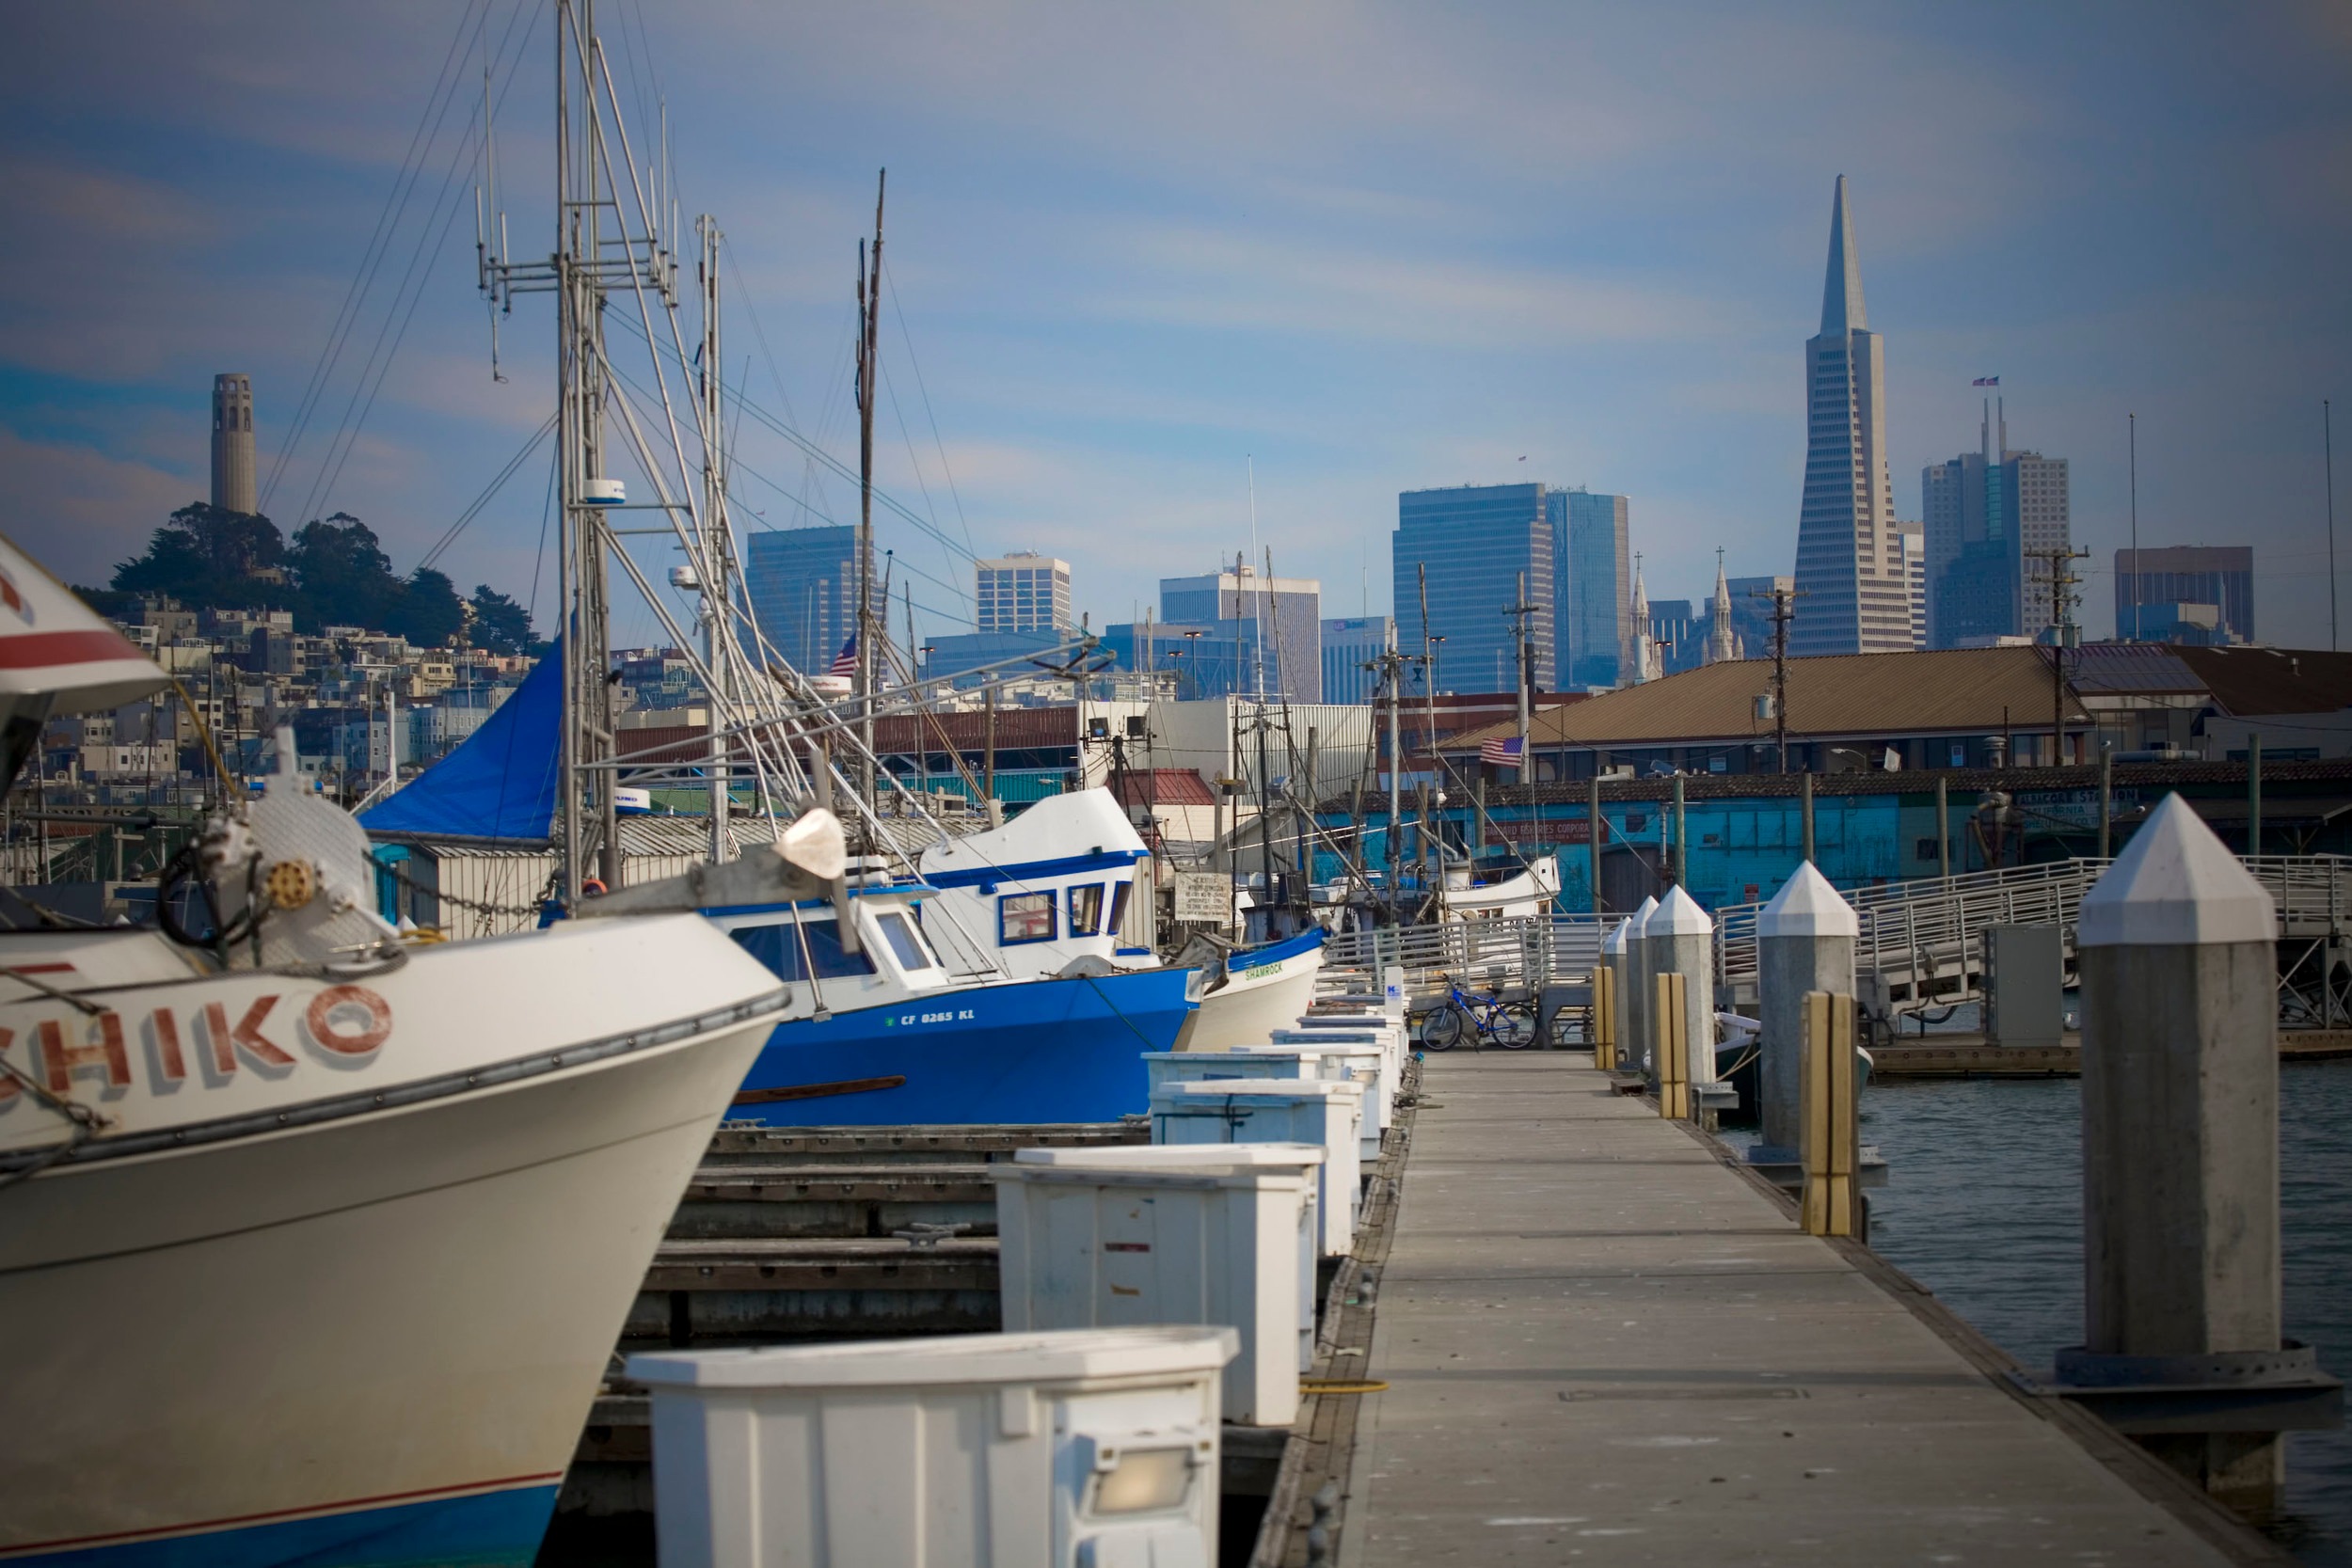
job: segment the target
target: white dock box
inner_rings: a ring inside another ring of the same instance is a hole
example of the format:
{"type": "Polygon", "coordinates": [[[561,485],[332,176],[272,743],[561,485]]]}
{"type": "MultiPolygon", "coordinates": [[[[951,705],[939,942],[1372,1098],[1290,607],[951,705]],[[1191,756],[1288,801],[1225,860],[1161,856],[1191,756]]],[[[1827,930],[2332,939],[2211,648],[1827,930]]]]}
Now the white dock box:
{"type": "Polygon", "coordinates": [[[1244,1079],[1284,1080],[1321,1076],[1322,1053],[1310,1045],[1279,1052],[1267,1047],[1229,1047],[1222,1051],[1142,1053],[1150,1089],[1156,1090],[1163,1085],[1175,1082],[1244,1079]]]}
{"type": "MultiPolygon", "coordinates": [[[[1368,1171],[1381,1158],[1383,1132],[1388,1120],[1384,1076],[1380,1050],[1376,1045],[1340,1038],[1330,1040],[1284,1037],[1285,1032],[1278,1031],[1276,1044],[1228,1047],[1228,1054],[1254,1056],[1280,1063],[1299,1062],[1299,1070],[1279,1076],[1356,1082],[1364,1088],[1359,1140],[1359,1166],[1368,1171]]],[[[1194,1075],[1204,1080],[1217,1075],[1205,1073],[1194,1075]]]]}
{"type": "MultiPolygon", "coordinates": [[[[1311,1050],[1322,1052],[1330,1068],[1344,1068],[1346,1075],[1368,1083],[1367,1119],[1374,1133],[1384,1132],[1392,1123],[1392,1106],[1398,1085],[1398,1069],[1382,1039],[1371,1031],[1300,1030],[1275,1030],[1271,1046],[1248,1048],[1254,1050],[1311,1050]]],[[[1376,1136],[1369,1140],[1376,1160],[1378,1145],[1376,1136]]],[[[1339,1073],[1327,1069],[1321,1076],[1335,1076],[1339,1073]]]]}
{"type": "Polygon", "coordinates": [[[1249,1165],[1290,1170],[1299,1176],[1305,1188],[1295,1247],[1298,1271],[1298,1370],[1304,1374],[1312,1365],[1317,1291],[1317,1265],[1321,1251],[1319,1173],[1325,1152],[1319,1145],[1272,1143],[1218,1145],[1131,1145],[1063,1148],[1035,1148],[1014,1151],[1014,1164],[1120,1169],[1170,1169],[1249,1165]]]}
{"type": "Polygon", "coordinates": [[[1351,1082],[1316,1079],[1169,1083],[1153,1091],[1151,1102],[1153,1142],[1168,1145],[1311,1142],[1326,1150],[1319,1187],[1324,1253],[1341,1257],[1351,1251],[1359,1204],[1359,1142],[1364,1085],[1351,1082]]]}
{"type": "Polygon", "coordinates": [[[650,1386],[659,1559],[668,1568],[865,1568],[870,1564],[959,1563],[982,1568],[1106,1568],[1119,1563],[1208,1565],[1216,1560],[1219,1480],[1219,1374],[1238,1346],[1232,1328],[1158,1327],[962,1336],[807,1346],[638,1354],[628,1374],[650,1386]]]}
{"type": "Polygon", "coordinates": [[[1311,1176],[1301,1163],[1277,1165],[1221,1160],[1216,1149],[1202,1148],[1197,1162],[1121,1167],[1008,1162],[990,1168],[997,1196],[1002,1320],[1007,1332],[1168,1323],[1224,1325],[1239,1330],[1239,1349],[1224,1370],[1222,1408],[1227,1420],[1256,1426],[1288,1426],[1298,1406],[1299,1243],[1309,1206],[1311,1176]]]}

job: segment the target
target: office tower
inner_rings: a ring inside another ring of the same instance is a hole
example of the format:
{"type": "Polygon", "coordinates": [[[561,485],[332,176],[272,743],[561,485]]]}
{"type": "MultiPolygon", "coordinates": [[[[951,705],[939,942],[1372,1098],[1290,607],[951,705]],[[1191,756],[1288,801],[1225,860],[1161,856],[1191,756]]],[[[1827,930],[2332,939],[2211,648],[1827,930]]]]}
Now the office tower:
{"type": "Polygon", "coordinates": [[[978,633],[1064,632],[1075,623],[1072,607],[1071,570],[1067,562],[1028,552],[1015,552],[1006,557],[977,561],[976,621],[978,633]]]}
{"type": "Polygon", "coordinates": [[[1924,524],[1917,521],[1899,521],[1897,525],[1903,552],[1905,588],[1910,613],[1912,645],[1915,648],[1927,648],[1927,578],[1924,524]]]}
{"type": "Polygon", "coordinates": [[[855,615],[856,530],[849,525],[753,532],[746,539],[746,592],[752,613],[767,641],[793,667],[808,674],[824,674],[849,636],[855,615]]]}
{"type": "Polygon", "coordinates": [[[2167,636],[2165,628],[2209,619],[2181,615],[2182,607],[2207,606],[2217,610],[2215,629],[2224,641],[2251,641],[2255,634],[2253,594],[2253,553],[2250,546],[2178,546],[2139,550],[2119,549],[2115,555],[2116,637],[2133,640],[2181,640],[2167,636]]]}
{"type": "Polygon", "coordinates": [[[1988,644],[2002,637],[2037,636],[2051,623],[2047,550],[2070,547],[2069,477],[2067,460],[2007,448],[2005,411],[1996,399],[1987,404],[1980,426],[1979,451],[1923,469],[1922,497],[1926,552],[1928,645],[1944,648],[1988,644]]]}
{"type": "MultiPolygon", "coordinates": [[[[1216,627],[1245,621],[1255,627],[1253,665],[1240,690],[1309,703],[1321,701],[1320,587],[1319,579],[1261,577],[1246,561],[1237,560],[1234,567],[1200,577],[1161,579],[1160,617],[1169,623],[1216,627]]],[[[1229,642],[1240,635],[1229,628],[1220,634],[1229,642]]]]}
{"type": "Polygon", "coordinates": [[[1732,578],[1726,583],[1732,605],[1732,626],[1744,658],[1768,658],[1772,657],[1774,631],[1772,618],[1773,593],[1794,591],[1794,578],[1784,575],[1732,578]]]}
{"type": "MultiPolygon", "coordinates": [[[[1261,665],[1260,623],[1242,616],[1203,623],[1115,623],[1103,626],[1097,652],[1109,657],[1109,669],[1148,673],[1166,678],[1176,701],[1186,701],[1256,694],[1261,665]]],[[[1275,662],[1268,621],[1263,667],[1267,692],[1276,696],[1275,662]]]]}
{"type": "Polygon", "coordinates": [[[1554,547],[1545,484],[1528,483],[1463,486],[1404,492],[1399,497],[1399,524],[1392,537],[1393,593],[1399,644],[1407,655],[1420,652],[1423,633],[1418,572],[1426,569],[1429,634],[1445,640],[1438,651],[1438,689],[1469,692],[1517,689],[1518,655],[1511,610],[1522,602],[1534,606],[1524,633],[1534,642],[1534,682],[1538,689],[1555,689],[1554,547]]]}
{"type": "Polygon", "coordinates": [[[1913,645],[1901,544],[1895,526],[1886,447],[1883,344],[1880,334],[1868,331],[1845,177],[1836,181],[1820,333],[1806,343],[1808,450],[1795,572],[1800,597],[1790,631],[1790,652],[1807,655],[1904,650],[1913,645]]]}
{"type": "Polygon", "coordinates": [[[1321,626],[1322,701],[1331,704],[1359,704],[1373,701],[1379,689],[1379,674],[1365,668],[1389,648],[1394,637],[1394,620],[1390,617],[1325,619],[1321,626]]]}
{"type": "Polygon", "coordinates": [[[258,512],[252,393],[248,375],[225,373],[215,375],[212,400],[211,504],[216,509],[249,515],[258,512]]]}
{"type": "Polygon", "coordinates": [[[1581,487],[1547,490],[1547,515],[1553,532],[1555,624],[1554,671],[1565,689],[1617,686],[1631,644],[1630,593],[1629,503],[1624,496],[1591,493],[1581,487]]]}
{"type": "Polygon", "coordinates": [[[1652,645],[1657,649],[1659,673],[1673,674],[1706,663],[1706,636],[1694,604],[1689,599],[1662,599],[1650,602],[1648,623],[1652,645]]]}

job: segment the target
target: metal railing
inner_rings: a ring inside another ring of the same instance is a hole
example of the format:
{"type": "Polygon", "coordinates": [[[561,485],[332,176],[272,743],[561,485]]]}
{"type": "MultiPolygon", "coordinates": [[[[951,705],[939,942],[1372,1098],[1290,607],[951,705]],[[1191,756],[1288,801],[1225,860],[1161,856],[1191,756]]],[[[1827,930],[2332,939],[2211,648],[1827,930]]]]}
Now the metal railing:
{"type": "MultiPolygon", "coordinates": [[[[1858,918],[1857,984],[1875,1013],[1885,1016],[1971,1000],[1980,993],[1984,928],[1994,926],[2057,926],[2069,975],[2074,968],[2075,922],[2082,898],[2111,863],[2091,857],[1893,883],[1845,893],[1858,918]]],[[[1557,979],[1579,979],[1597,962],[1600,943],[1622,916],[1578,913],[1382,928],[1328,939],[1325,967],[1336,981],[1352,970],[1375,975],[1391,964],[1405,968],[1409,989],[1429,990],[1439,974],[1491,987],[1538,987],[1557,979]]],[[[2333,940],[2352,928],[2352,858],[2260,856],[2243,862],[2274,898],[2281,940],[2333,940]]],[[[1716,982],[1727,1000],[1753,987],[1757,974],[1756,925],[1762,903],[1725,907],[1714,911],[1716,982]]]]}

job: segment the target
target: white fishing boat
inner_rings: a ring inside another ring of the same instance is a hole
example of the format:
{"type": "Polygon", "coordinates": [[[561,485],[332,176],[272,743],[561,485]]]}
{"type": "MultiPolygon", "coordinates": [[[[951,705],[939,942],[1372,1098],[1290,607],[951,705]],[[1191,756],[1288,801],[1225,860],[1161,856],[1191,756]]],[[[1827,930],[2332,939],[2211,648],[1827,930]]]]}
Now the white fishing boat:
{"type": "MultiPolygon", "coordinates": [[[[290,732],[280,732],[280,772],[263,798],[223,813],[166,888],[167,927],[0,932],[0,1560],[51,1563],[530,1563],[626,1313],[685,1182],[789,995],[779,979],[696,913],[592,919],[483,942],[409,946],[373,910],[365,835],[346,814],[299,787],[290,732]]],[[[50,715],[110,707],[164,686],[166,676],[12,546],[0,543],[0,723],[12,776],[50,715]]],[[[792,899],[822,893],[841,872],[839,824],[811,813],[776,853],[712,869],[726,884],[628,889],[598,915],[692,910],[708,895],[792,899]]]]}

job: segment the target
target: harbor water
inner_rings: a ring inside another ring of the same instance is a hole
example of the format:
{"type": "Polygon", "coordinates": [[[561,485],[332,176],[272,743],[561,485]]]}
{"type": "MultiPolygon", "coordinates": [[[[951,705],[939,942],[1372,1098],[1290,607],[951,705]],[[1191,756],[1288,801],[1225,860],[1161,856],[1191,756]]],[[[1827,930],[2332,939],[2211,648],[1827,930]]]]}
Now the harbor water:
{"type": "MultiPolygon", "coordinates": [[[[2081,1343],[2083,1299],[2079,1082],[2074,1079],[1873,1083],[1863,1099],[1863,1142],[1876,1145],[1890,1165],[1890,1183],[1870,1195],[1873,1247],[2028,1368],[2047,1368],[2057,1348],[2081,1343]]],[[[2341,1376],[2352,1368],[2352,1060],[2280,1065],[2282,1225],[2285,1333],[2317,1346],[2323,1366],[2341,1376]]],[[[2352,1568],[2352,1432],[2294,1433],[2289,1439],[2285,1513],[2270,1533],[2312,1568],[2352,1568]]]]}

